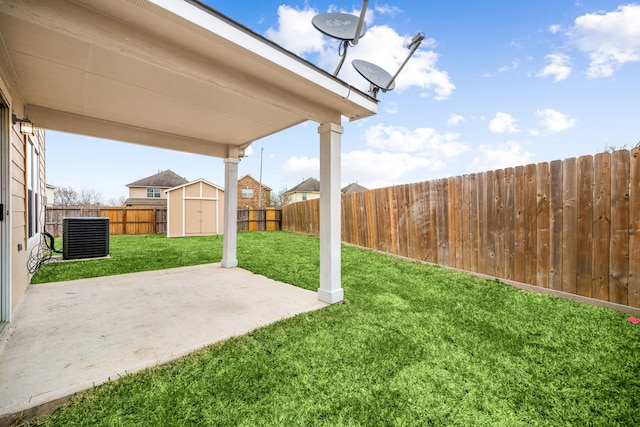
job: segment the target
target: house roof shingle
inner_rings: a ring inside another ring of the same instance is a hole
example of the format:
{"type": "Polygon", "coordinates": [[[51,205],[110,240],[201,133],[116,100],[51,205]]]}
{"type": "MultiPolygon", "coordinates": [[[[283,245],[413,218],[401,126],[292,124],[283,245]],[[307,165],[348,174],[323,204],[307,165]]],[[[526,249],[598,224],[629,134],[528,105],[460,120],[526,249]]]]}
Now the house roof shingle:
{"type": "Polygon", "coordinates": [[[153,187],[170,188],[185,184],[189,182],[189,181],[170,170],[166,170],[156,174],[139,180],[126,185],[128,187],[153,187]]]}
{"type": "Polygon", "coordinates": [[[298,184],[290,189],[285,193],[302,192],[320,192],[320,181],[314,178],[309,178],[298,184]]]}
{"type": "Polygon", "coordinates": [[[369,189],[357,183],[352,183],[348,185],[341,189],[342,194],[347,194],[357,192],[366,191],[369,189]]]}

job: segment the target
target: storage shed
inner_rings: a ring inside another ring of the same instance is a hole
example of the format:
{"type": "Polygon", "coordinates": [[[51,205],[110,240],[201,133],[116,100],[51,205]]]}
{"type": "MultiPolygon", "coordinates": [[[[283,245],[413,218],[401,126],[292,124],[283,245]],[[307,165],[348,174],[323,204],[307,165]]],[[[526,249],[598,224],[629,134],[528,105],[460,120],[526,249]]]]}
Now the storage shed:
{"type": "Polygon", "coordinates": [[[223,233],[224,211],[224,189],[203,179],[199,179],[167,190],[167,237],[202,236],[223,233]]]}

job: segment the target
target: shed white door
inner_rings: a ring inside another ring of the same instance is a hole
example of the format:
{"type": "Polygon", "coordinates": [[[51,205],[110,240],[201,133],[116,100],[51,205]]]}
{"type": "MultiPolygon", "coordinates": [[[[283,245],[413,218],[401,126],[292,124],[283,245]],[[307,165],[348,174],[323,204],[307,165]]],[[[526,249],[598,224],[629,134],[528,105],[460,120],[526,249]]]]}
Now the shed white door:
{"type": "Polygon", "coordinates": [[[185,235],[208,235],[217,233],[216,220],[216,207],[217,201],[213,200],[191,199],[187,199],[185,202],[185,235]]]}

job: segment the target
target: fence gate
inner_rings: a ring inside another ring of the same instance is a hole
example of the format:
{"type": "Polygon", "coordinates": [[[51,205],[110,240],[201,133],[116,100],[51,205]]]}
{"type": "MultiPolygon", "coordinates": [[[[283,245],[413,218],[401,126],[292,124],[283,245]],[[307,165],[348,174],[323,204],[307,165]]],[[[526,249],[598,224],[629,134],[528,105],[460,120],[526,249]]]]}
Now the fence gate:
{"type": "Polygon", "coordinates": [[[281,226],[282,210],[275,208],[259,208],[255,209],[249,208],[242,208],[237,211],[237,224],[238,231],[265,231],[280,230],[281,226]]]}

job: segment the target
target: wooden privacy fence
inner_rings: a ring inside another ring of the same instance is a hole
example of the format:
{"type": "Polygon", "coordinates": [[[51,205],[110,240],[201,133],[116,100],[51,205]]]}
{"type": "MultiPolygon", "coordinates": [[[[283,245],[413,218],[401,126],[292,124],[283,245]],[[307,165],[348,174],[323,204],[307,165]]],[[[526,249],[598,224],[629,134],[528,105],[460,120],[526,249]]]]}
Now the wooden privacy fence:
{"type": "Polygon", "coordinates": [[[237,212],[237,227],[238,231],[253,231],[276,230],[280,230],[281,228],[282,209],[276,208],[240,208],[237,212]]]}
{"type": "MultiPolygon", "coordinates": [[[[342,240],[348,243],[428,262],[633,307],[640,307],[640,147],[630,151],[624,150],[499,170],[342,195],[342,240]]],[[[282,229],[317,235],[319,230],[319,200],[290,204],[284,207],[282,229]]]]}
{"type": "MultiPolygon", "coordinates": [[[[154,208],[108,207],[46,207],[46,230],[57,237],[63,235],[63,217],[109,217],[110,235],[123,234],[166,234],[167,218],[167,209],[158,207],[154,208]]],[[[250,209],[238,209],[238,231],[281,230],[282,209],[275,208],[250,209]]]]}
{"type": "Polygon", "coordinates": [[[109,218],[110,230],[110,235],[123,234],[153,234],[166,233],[167,209],[159,207],[153,208],[109,207],[79,207],[75,208],[65,207],[46,207],[46,230],[55,236],[62,236],[63,232],[63,217],[105,217],[109,218]]]}

